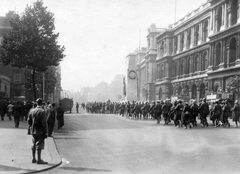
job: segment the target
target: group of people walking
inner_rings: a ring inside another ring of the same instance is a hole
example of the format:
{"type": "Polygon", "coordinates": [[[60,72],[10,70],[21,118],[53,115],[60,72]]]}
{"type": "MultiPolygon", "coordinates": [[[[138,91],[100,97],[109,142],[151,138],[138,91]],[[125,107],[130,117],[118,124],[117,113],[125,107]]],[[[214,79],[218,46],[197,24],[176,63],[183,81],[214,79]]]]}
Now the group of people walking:
{"type": "Polygon", "coordinates": [[[181,100],[172,101],[169,99],[157,101],[149,102],[144,102],[140,101],[138,102],[134,101],[130,102],[90,102],[86,104],[86,108],[87,112],[96,113],[111,113],[118,114],[129,119],[137,120],[141,119],[146,120],[150,119],[152,120],[156,120],[158,125],[162,119],[165,125],[173,122],[174,126],[178,127],[182,127],[186,129],[196,127],[198,124],[198,120],[200,120],[200,127],[208,127],[209,123],[207,117],[212,121],[212,125],[216,127],[222,126],[225,127],[230,127],[229,119],[231,118],[235,123],[235,127],[239,127],[240,106],[237,100],[234,102],[234,106],[231,107],[229,100],[217,100],[213,103],[209,104],[205,98],[200,100],[198,105],[194,99],[189,102],[185,102],[181,100]]]}

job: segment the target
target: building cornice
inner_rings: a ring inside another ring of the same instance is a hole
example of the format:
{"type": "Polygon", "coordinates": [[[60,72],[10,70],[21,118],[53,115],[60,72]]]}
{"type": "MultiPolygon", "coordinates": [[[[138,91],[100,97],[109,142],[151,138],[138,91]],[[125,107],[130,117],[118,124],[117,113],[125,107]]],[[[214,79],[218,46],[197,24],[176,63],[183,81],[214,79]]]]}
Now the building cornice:
{"type": "Polygon", "coordinates": [[[238,31],[239,34],[240,31],[240,24],[237,24],[233,26],[222,31],[217,33],[210,36],[209,36],[211,44],[212,43],[218,40],[222,40],[221,39],[237,33],[236,31],[238,31]]]}
{"type": "Polygon", "coordinates": [[[226,69],[226,68],[218,70],[210,71],[207,72],[208,76],[208,79],[212,79],[222,77],[233,76],[240,73],[240,66],[233,66],[235,67],[230,67],[226,69]]]}
{"type": "Polygon", "coordinates": [[[179,58],[181,58],[187,56],[188,56],[197,52],[203,51],[204,50],[210,48],[209,42],[205,42],[204,44],[199,45],[187,50],[180,53],[176,54],[172,56],[173,58],[173,60],[175,60],[179,58]]]}

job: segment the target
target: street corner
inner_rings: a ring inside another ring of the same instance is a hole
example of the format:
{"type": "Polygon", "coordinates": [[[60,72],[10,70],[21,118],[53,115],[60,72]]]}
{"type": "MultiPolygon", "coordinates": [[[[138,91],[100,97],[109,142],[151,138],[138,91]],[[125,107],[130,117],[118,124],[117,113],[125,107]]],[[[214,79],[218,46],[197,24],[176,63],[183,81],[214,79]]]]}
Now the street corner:
{"type": "Polygon", "coordinates": [[[51,168],[55,167],[61,164],[62,163],[62,159],[57,149],[57,147],[53,137],[49,137],[46,139],[46,143],[47,147],[46,150],[48,151],[50,159],[49,162],[49,164],[53,165],[49,168],[51,168]]]}

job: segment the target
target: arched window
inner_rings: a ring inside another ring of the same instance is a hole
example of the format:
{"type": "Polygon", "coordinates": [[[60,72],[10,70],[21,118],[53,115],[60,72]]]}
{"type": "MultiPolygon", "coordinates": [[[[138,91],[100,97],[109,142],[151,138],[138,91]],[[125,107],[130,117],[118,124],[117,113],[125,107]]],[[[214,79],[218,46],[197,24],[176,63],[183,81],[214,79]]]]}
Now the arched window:
{"type": "Polygon", "coordinates": [[[189,49],[190,48],[191,40],[191,29],[192,28],[188,29],[187,36],[187,48],[189,49]]]}
{"type": "Polygon", "coordinates": [[[186,66],[187,71],[186,74],[189,74],[190,73],[190,69],[191,65],[190,57],[188,57],[186,63],[187,61],[186,66]]]}
{"type": "Polygon", "coordinates": [[[236,55],[237,51],[236,52],[237,48],[236,43],[236,39],[237,38],[233,37],[230,42],[229,47],[229,66],[233,66],[236,64],[234,64],[236,60],[237,54],[236,55]]]}
{"type": "Polygon", "coordinates": [[[172,77],[176,77],[176,62],[173,62],[172,67],[172,77]]]}
{"type": "Polygon", "coordinates": [[[192,87],[192,99],[196,99],[197,95],[197,91],[196,88],[197,90],[195,83],[192,87]]]}
{"type": "Polygon", "coordinates": [[[174,40],[174,53],[176,53],[178,48],[178,37],[176,36],[174,40]]]}
{"type": "Polygon", "coordinates": [[[182,71],[182,75],[186,74],[185,73],[185,58],[183,58],[181,64],[182,71]]]}
{"type": "Polygon", "coordinates": [[[164,64],[161,64],[161,79],[165,77],[164,66],[164,64]]]}
{"type": "Polygon", "coordinates": [[[231,7],[231,25],[233,25],[237,23],[237,19],[238,15],[237,16],[238,10],[238,2],[237,1],[239,0],[232,0],[231,7]]]}
{"type": "Polygon", "coordinates": [[[222,25],[222,7],[220,6],[217,11],[216,20],[216,27],[217,31],[220,31],[220,29],[222,25]]]}
{"type": "Polygon", "coordinates": [[[200,70],[205,71],[206,70],[208,65],[207,66],[208,62],[208,56],[207,51],[205,51],[202,56],[201,67],[202,69],[200,70]]]}
{"type": "Polygon", "coordinates": [[[165,50],[164,45],[165,45],[164,41],[161,41],[160,46],[160,58],[163,57],[163,56],[165,52],[165,50]]]}
{"type": "Polygon", "coordinates": [[[216,54],[215,60],[215,64],[213,65],[218,66],[220,64],[221,56],[221,50],[222,52],[221,47],[221,43],[218,43],[216,46],[216,50],[215,48],[216,53],[215,56],[216,54]]]}
{"type": "Polygon", "coordinates": [[[194,71],[192,72],[197,72],[198,70],[199,59],[199,55],[197,53],[194,58],[194,62],[193,67],[194,65],[194,71]]]}
{"type": "Polygon", "coordinates": [[[184,43],[184,33],[185,32],[181,33],[180,38],[180,51],[183,51],[184,43]]]}
{"type": "Polygon", "coordinates": [[[205,84],[203,82],[200,86],[200,98],[205,98],[205,84]]]}
{"type": "Polygon", "coordinates": [[[195,38],[195,42],[194,40],[195,45],[198,45],[199,35],[199,25],[196,25],[195,30],[195,34],[194,32],[195,38]]]}
{"type": "Polygon", "coordinates": [[[208,35],[208,20],[205,20],[203,24],[203,42],[206,42],[208,35]]]}

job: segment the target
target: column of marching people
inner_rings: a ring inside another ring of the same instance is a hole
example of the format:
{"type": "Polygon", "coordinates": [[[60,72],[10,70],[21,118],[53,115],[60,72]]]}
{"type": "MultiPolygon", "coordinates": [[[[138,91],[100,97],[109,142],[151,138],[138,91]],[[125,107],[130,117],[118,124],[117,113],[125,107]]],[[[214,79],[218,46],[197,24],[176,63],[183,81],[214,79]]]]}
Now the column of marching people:
{"type": "Polygon", "coordinates": [[[209,104],[205,98],[200,100],[198,105],[195,100],[191,100],[188,102],[184,102],[181,100],[172,101],[169,99],[157,101],[147,102],[140,101],[114,102],[89,102],[85,105],[87,112],[93,113],[110,114],[114,114],[119,115],[128,119],[136,120],[136,121],[140,119],[145,120],[156,120],[156,124],[160,124],[162,121],[165,126],[171,123],[176,127],[181,127],[186,129],[196,127],[199,125],[204,128],[209,126],[207,116],[214,127],[219,127],[221,126],[226,127],[230,127],[229,119],[232,119],[235,124],[235,127],[239,127],[240,106],[237,100],[234,102],[234,106],[231,107],[229,100],[217,100],[213,103],[209,104]]]}

